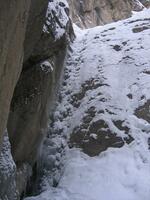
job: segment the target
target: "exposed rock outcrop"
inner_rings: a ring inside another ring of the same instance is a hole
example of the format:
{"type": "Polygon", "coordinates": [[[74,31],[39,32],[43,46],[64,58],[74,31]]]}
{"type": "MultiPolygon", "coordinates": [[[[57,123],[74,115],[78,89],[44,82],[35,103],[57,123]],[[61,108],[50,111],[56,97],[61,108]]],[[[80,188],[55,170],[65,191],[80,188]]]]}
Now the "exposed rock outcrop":
{"type": "Polygon", "coordinates": [[[63,65],[63,61],[65,57],[65,49],[69,41],[71,34],[73,37],[73,31],[72,34],[69,30],[71,25],[70,20],[67,13],[64,9],[68,9],[64,3],[63,7],[58,4],[62,1],[56,1],[52,2],[49,2],[46,24],[37,45],[29,58],[24,64],[24,70],[23,70],[15,91],[12,101],[8,123],[8,130],[12,146],[12,150],[13,156],[16,162],[29,161],[32,163],[36,157],[34,156],[37,154],[37,150],[44,134],[44,130],[47,126],[48,117],[48,113],[53,94],[59,81],[60,73],[62,69],[63,65]],[[61,17],[66,20],[62,22],[62,26],[61,23],[61,17]],[[57,17],[58,13],[59,11],[59,18],[57,17]],[[56,31],[59,31],[57,36],[56,31]]]}
{"type": "Polygon", "coordinates": [[[140,0],[140,1],[145,7],[149,8],[150,6],[150,1],[148,0],[140,0]]]}
{"type": "Polygon", "coordinates": [[[93,27],[99,25],[103,25],[111,22],[116,21],[127,18],[131,16],[131,11],[134,10],[141,10],[144,6],[140,5],[138,0],[90,0],[82,0],[80,1],[68,0],[70,5],[71,11],[71,15],[73,20],[79,27],[84,28],[88,28],[93,27]]]}

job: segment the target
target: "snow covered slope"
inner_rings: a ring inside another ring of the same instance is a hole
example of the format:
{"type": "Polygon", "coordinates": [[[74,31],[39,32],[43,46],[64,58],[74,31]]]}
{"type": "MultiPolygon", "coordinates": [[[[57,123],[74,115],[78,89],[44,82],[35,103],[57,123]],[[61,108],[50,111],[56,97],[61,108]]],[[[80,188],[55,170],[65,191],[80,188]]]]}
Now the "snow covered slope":
{"type": "Polygon", "coordinates": [[[149,200],[150,196],[150,154],[149,150],[150,138],[150,58],[150,10],[144,10],[129,19],[101,27],[90,29],[83,31],[78,31],[77,37],[71,48],[67,58],[63,84],[60,94],[58,104],[54,114],[51,129],[53,134],[49,137],[56,137],[56,143],[63,138],[68,138],[69,147],[66,151],[67,157],[64,172],[57,188],[48,187],[46,191],[37,197],[28,198],[25,200],[127,200],[149,200]]]}

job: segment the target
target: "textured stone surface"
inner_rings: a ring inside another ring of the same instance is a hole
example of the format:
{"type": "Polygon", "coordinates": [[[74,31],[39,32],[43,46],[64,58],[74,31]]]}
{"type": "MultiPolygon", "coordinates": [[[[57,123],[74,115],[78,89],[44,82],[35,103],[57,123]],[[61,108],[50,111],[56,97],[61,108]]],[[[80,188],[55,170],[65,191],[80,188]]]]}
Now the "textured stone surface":
{"type": "Polygon", "coordinates": [[[150,100],[149,100],[142,106],[141,106],[135,110],[135,115],[139,118],[143,119],[149,123],[150,123],[150,100]]]}
{"type": "Polygon", "coordinates": [[[31,3],[29,14],[29,17],[27,27],[25,40],[24,47],[24,61],[26,61],[31,55],[41,36],[43,28],[43,25],[45,21],[47,6],[48,8],[48,0],[32,0],[31,3]]]}
{"type": "Polygon", "coordinates": [[[149,8],[150,6],[150,1],[148,0],[140,0],[140,1],[145,7],[149,8]]]}
{"type": "Polygon", "coordinates": [[[34,163],[38,151],[37,151],[44,135],[47,126],[48,116],[48,111],[54,95],[59,79],[63,65],[63,61],[65,57],[66,48],[70,38],[73,33],[74,32],[70,33],[70,28],[71,24],[69,19],[68,14],[65,9],[67,7],[62,7],[57,4],[58,1],[54,1],[49,3],[48,12],[46,22],[46,24],[49,19],[47,30],[44,29],[38,42],[38,45],[34,46],[34,50],[28,60],[24,64],[24,69],[21,74],[21,76],[15,90],[11,106],[9,118],[8,123],[8,130],[12,146],[12,150],[13,156],[16,162],[20,162],[24,161],[34,163]],[[61,24],[61,14],[64,19],[66,16],[66,22],[63,21],[63,27],[61,24]],[[61,33],[58,38],[56,32],[57,30],[61,33]],[[60,27],[56,26],[56,30],[54,25],[58,23],[60,27]],[[51,12],[51,5],[53,9],[53,12],[51,12]],[[53,36],[52,34],[55,30],[55,35],[53,36]],[[57,8],[55,11],[55,6],[57,8]]]}
{"type": "Polygon", "coordinates": [[[69,0],[70,2],[71,11],[72,17],[75,23],[81,27],[93,27],[97,25],[101,25],[124,18],[129,17],[131,13],[131,7],[130,3],[126,0],[127,1],[118,0],[120,1],[110,0],[112,1],[106,0],[94,0],[86,1],[88,0],[77,1],[69,0]]]}
{"type": "Polygon", "coordinates": [[[1,1],[0,4],[0,146],[2,141],[2,136],[6,126],[9,110],[9,108],[15,85],[19,77],[20,72],[21,72],[23,57],[23,45],[25,37],[26,25],[30,3],[30,0],[28,1],[22,0],[24,1],[17,0],[15,1],[8,0],[4,1],[1,1]]]}
{"type": "MultiPolygon", "coordinates": [[[[8,123],[8,131],[12,147],[12,154],[15,161],[17,165],[17,181],[16,179],[17,189],[23,196],[26,192],[25,188],[28,180],[29,181],[27,192],[31,192],[33,188],[32,182],[33,184],[32,176],[30,182],[29,179],[29,174],[32,174],[26,164],[33,166],[37,160],[37,157],[39,153],[41,143],[45,135],[47,126],[48,119],[48,115],[53,106],[58,85],[62,69],[63,69],[63,62],[65,57],[66,51],[67,46],[74,37],[74,35],[71,22],[67,12],[66,11],[67,6],[62,8],[57,6],[58,10],[54,9],[56,8],[58,0],[53,2],[49,3],[49,5],[46,17],[46,24],[49,24],[43,30],[37,42],[37,37],[35,38],[36,42],[33,43],[36,45],[30,44],[34,46],[29,58],[24,60],[24,64],[22,73],[16,86],[11,105],[8,123]],[[66,17],[66,22],[60,20],[66,17]],[[54,2],[53,9],[50,7],[54,2]],[[60,26],[56,26],[57,22],[60,26]],[[24,163],[27,168],[24,167],[24,163]],[[58,35],[56,34],[58,30],[58,35]]],[[[30,38],[34,38],[34,34],[29,37],[30,38]]],[[[28,44],[25,45],[28,47],[28,44]]]]}
{"type": "Polygon", "coordinates": [[[139,4],[137,0],[131,0],[133,1],[127,0],[82,0],[80,1],[68,0],[70,5],[71,11],[71,15],[73,20],[79,27],[83,28],[94,27],[94,26],[106,24],[118,20],[127,18],[131,16],[131,12],[133,8],[136,8],[136,10],[140,10],[143,8],[139,4]]]}
{"type": "MultiPolygon", "coordinates": [[[[15,87],[20,75],[22,69],[24,57],[24,44],[26,44],[25,47],[26,51],[32,50],[39,37],[41,34],[43,28],[44,20],[43,18],[45,18],[48,1],[43,1],[43,5],[45,6],[45,10],[39,10],[44,8],[39,6],[39,2],[33,0],[30,5],[30,1],[6,1],[0,3],[0,66],[1,64],[0,71],[0,144],[2,140],[2,135],[6,127],[7,120],[9,111],[10,105],[15,87]],[[38,19],[38,15],[40,16],[38,19]]],[[[5,138],[3,143],[0,162],[1,162],[0,173],[1,184],[0,189],[1,199],[3,200],[7,199],[12,200],[18,199],[22,192],[25,188],[27,180],[30,173],[28,168],[23,165],[29,165],[22,163],[17,164],[17,168],[11,156],[10,149],[10,145],[5,138]],[[15,167],[11,166],[13,162],[15,167]]]]}
{"type": "Polygon", "coordinates": [[[50,67],[43,63],[39,63],[26,70],[22,73],[16,88],[12,102],[11,107],[8,123],[8,130],[12,147],[12,153],[14,158],[16,162],[29,162],[34,163],[41,142],[44,136],[45,130],[47,126],[48,116],[48,109],[51,102],[51,97],[52,93],[55,89],[57,77],[54,77],[61,71],[63,63],[64,54],[57,54],[57,60],[55,57],[48,61],[50,65],[50,67]],[[60,56],[60,61],[58,58],[60,56]],[[51,70],[54,69],[54,71],[51,70]]]}

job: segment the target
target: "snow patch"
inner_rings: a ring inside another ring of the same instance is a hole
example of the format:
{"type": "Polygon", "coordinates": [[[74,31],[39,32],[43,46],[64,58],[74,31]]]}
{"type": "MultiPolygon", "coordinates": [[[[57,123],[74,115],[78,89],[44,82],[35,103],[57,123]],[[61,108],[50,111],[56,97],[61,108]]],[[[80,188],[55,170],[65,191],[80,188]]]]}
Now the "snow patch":
{"type": "Polygon", "coordinates": [[[69,12],[68,14],[69,9],[68,4],[66,0],[52,0],[54,1],[49,1],[48,6],[46,17],[46,22],[43,28],[43,32],[49,33],[53,33],[52,34],[55,40],[57,40],[59,39],[65,34],[67,25],[69,21],[69,12]]]}

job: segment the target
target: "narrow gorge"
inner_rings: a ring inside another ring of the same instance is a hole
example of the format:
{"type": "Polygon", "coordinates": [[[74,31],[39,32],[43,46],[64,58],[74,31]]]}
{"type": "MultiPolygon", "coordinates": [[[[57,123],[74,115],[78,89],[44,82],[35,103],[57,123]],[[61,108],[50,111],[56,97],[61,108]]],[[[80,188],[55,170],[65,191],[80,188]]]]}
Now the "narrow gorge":
{"type": "Polygon", "coordinates": [[[83,0],[79,1],[71,0],[30,0],[15,1],[7,0],[0,3],[0,140],[0,200],[133,200],[149,200],[150,194],[150,83],[150,0],[83,0]]]}

